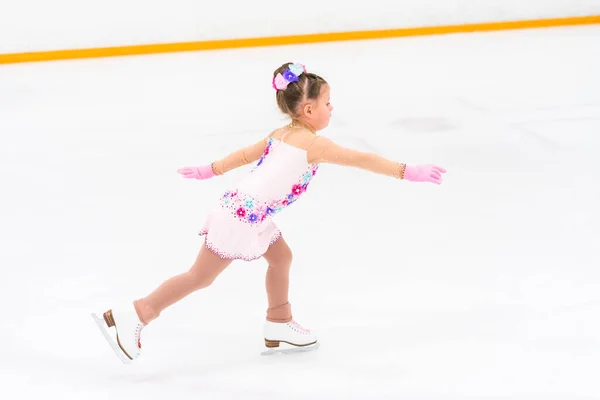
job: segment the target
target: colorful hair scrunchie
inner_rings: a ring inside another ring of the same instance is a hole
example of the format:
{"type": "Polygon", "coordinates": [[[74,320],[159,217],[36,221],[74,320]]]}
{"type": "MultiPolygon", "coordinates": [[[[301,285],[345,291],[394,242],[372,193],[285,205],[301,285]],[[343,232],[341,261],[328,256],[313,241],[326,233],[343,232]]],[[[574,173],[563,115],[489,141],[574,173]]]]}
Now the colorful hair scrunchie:
{"type": "Polygon", "coordinates": [[[278,73],[273,79],[272,84],[273,88],[277,91],[281,90],[285,90],[290,83],[298,81],[298,77],[303,73],[307,71],[304,65],[297,63],[289,64],[287,69],[282,73],[284,74],[278,73]]]}

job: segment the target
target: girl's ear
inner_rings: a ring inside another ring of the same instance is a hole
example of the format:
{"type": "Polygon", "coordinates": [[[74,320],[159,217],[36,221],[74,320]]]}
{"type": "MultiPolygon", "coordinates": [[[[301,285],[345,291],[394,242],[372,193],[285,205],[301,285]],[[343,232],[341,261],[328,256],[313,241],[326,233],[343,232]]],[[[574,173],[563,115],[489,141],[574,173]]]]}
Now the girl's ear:
{"type": "Polygon", "coordinates": [[[304,106],[303,111],[304,115],[307,116],[311,116],[312,112],[312,104],[310,103],[308,103],[304,106]]]}

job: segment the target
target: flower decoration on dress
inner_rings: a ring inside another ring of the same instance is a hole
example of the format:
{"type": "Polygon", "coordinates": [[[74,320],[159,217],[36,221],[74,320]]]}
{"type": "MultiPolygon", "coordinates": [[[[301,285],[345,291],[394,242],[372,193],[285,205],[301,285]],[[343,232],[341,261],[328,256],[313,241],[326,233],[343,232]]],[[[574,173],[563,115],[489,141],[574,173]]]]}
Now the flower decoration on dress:
{"type": "Polygon", "coordinates": [[[285,90],[290,83],[298,81],[301,74],[306,72],[306,69],[304,65],[297,63],[289,64],[287,69],[282,73],[278,73],[273,79],[272,84],[273,88],[277,91],[281,90],[285,90]]]}
{"type": "MultiPolygon", "coordinates": [[[[289,190],[286,194],[278,198],[273,198],[268,200],[258,199],[251,195],[233,190],[229,190],[224,193],[221,198],[221,204],[240,220],[247,223],[254,224],[260,224],[268,218],[274,216],[298,200],[306,191],[312,179],[319,168],[318,164],[313,163],[309,165],[305,172],[299,175],[296,181],[291,186],[289,190]]],[[[271,138],[268,145],[271,144],[271,138]]]]}

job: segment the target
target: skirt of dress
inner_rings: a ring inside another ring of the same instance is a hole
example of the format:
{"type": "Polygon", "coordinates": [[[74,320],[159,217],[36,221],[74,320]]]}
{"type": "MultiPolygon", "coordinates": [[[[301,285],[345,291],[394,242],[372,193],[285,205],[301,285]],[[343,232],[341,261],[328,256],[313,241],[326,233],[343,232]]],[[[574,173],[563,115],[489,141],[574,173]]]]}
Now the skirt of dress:
{"type": "Polygon", "coordinates": [[[222,258],[227,259],[239,259],[247,261],[255,260],[263,256],[268,249],[270,245],[274,243],[281,237],[281,233],[270,217],[261,222],[252,224],[241,220],[231,213],[228,209],[218,206],[216,206],[209,214],[202,229],[199,234],[205,236],[205,242],[208,249],[222,258]]]}

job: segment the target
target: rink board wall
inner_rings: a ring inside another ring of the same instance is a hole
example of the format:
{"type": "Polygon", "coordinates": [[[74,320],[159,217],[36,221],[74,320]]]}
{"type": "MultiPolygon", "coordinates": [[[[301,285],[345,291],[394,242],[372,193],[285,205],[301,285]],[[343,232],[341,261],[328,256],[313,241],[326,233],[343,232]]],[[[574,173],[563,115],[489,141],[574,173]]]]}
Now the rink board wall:
{"type": "MultiPolygon", "coordinates": [[[[364,31],[411,28],[442,27],[479,23],[480,30],[485,30],[482,24],[495,22],[557,19],[554,25],[570,25],[580,17],[587,17],[586,23],[598,22],[596,17],[600,15],[600,0],[374,0],[355,2],[312,0],[289,2],[266,0],[209,2],[194,0],[159,1],[155,0],[108,0],[93,3],[76,0],[21,0],[3,8],[0,13],[0,53],[7,62],[6,55],[13,53],[47,52],[56,50],[87,49],[144,45],[218,41],[222,47],[248,47],[253,45],[271,45],[263,42],[249,43],[245,46],[227,45],[222,39],[269,38],[276,41],[277,37],[320,33],[364,31]]],[[[417,31],[411,34],[431,34],[448,32],[417,31]]],[[[313,42],[329,40],[324,36],[314,38],[313,42]]],[[[397,31],[390,36],[403,36],[401,31],[397,31]]],[[[348,40],[339,35],[334,40],[348,40]]],[[[519,28],[518,24],[504,28],[519,28]]],[[[544,26],[553,26],[548,21],[544,26]]]]}

